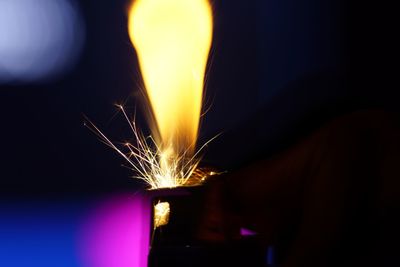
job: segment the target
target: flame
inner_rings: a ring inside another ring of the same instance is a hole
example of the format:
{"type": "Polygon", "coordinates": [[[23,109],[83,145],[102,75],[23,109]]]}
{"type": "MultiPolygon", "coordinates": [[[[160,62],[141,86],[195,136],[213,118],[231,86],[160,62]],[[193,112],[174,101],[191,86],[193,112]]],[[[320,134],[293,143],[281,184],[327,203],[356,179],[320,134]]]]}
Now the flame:
{"type": "Polygon", "coordinates": [[[174,162],[183,155],[188,158],[194,154],[198,132],[202,103],[205,71],[212,40],[212,10],[210,4],[207,0],[136,0],[130,8],[128,25],[130,38],[137,52],[140,68],[156,125],[152,127],[152,134],[158,147],[161,151],[159,159],[160,163],[165,169],[169,169],[174,162]]]}
{"type": "Polygon", "coordinates": [[[182,186],[192,186],[200,184],[212,173],[198,169],[199,159],[199,154],[202,150],[213,138],[196,150],[196,144],[201,113],[205,72],[212,39],[212,10],[208,0],[136,0],[130,8],[128,28],[130,37],[138,55],[139,63],[152,113],[150,123],[155,120],[155,124],[151,126],[152,136],[145,137],[132,120],[127,115],[122,105],[118,105],[129,125],[136,143],[125,143],[122,149],[115,144],[92,123],[88,120],[87,127],[91,130],[107,145],[117,152],[129,163],[129,167],[137,174],[136,178],[144,180],[152,189],[182,186]]]}

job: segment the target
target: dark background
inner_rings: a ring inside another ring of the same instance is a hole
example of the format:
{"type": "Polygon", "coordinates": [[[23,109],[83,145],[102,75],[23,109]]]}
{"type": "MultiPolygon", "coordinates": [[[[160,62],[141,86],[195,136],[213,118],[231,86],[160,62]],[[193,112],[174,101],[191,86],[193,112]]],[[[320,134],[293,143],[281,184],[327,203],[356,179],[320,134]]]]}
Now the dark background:
{"type": "MultiPolygon", "coordinates": [[[[271,146],[265,150],[267,156],[279,148],[272,144],[284,144],[330,116],[355,108],[372,100],[377,103],[391,99],[387,90],[350,87],[345,76],[349,74],[346,66],[349,40],[347,19],[348,9],[342,1],[291,0],[281,1],[214,1],[215,25],[214,42],[208,75],[206,106],[211,108],[202,121],[201,142],[221,132],[225,132],[206,153],[205,162],[224,168],[233,166],[239,161],[251,156],[251,149],[260,145],[271,146]],[[251,123],[250,131],[245,130],[233,138],[223,136],[246,120],[255,118],[259,121],[251,123]],[[261,139],[256,142],[248,135],[260,131],[261,139]]],[[[135,55],[127,33],[126,0],[112,1],[80,1],[80,7],[86,26],[86,42],[79,61],[73,70],[58,80],[33,84],[0,84],[1,157],[0,188],[1,194],[41,196],[45,195],[82,194],[130,190],[137,187],[137,182],[129,178],[131,172],[119,165],[124,162],[118,155],[100,143],[83,124],[85,114],[114,140],[121,141],[129,137],[129,132],[113,104],[126,102],[127,107],[134,107],[138,100],[138,86],[141,82],[135,55]]],[[[147,125],[141,120],[141,124],[144,129],[147,125]]]]}
{"type": "MultiPolygon", "coordinates": [[[[214,40],[207,80],[205,108],[211,108],[203,119],[200,138],[200,143],[219,133],[224,133],[206,149],[204,164],[218,167],[223,170],[232,170],[258,157],[267,157],[289,146],[335,116],[363,108],[380,108],[399,111],[397,87],[390,80],[395,76],[389,63],[383,61],[395,62],[390,48],[394,16],[390,15],[386,6],[352,4],[348,1],[290,0],[214,0],[214,40]]],[[[112,140],[123,141],[131,137],[125,122],[114,107],[114,103],[125,103],[131,113],[138,102],[140,79],[135,54],[127,35],[126,0],[103,1],[83,0],[78,2],[86,28],[85,44],[78,62],[70,72],[55,80],[32,83],[0,83],[0,266],[79,266],[74,257],[75,235],[82,219],[99,196],[125,191],[134,192],[142,185],[130,177],[133,173],[121,166],[123,159],[101,143],[83,124],[85,115],[104,131],[112,140]]],[[[139,112],[138,121],[145,132],[147,126],[139,112]]]]}

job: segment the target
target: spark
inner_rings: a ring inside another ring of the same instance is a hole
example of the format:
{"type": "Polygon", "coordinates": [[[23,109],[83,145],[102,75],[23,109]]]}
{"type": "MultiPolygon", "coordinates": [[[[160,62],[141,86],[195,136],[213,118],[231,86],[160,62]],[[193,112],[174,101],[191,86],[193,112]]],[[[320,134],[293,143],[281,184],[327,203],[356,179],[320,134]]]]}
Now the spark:
{"type": "Polygon", "coordinates": [[[128,142],[118,145],[112,141],[93,123],[87,117],[84,125],[96,135],[99,137],[100,141],[115,151],[127,161],[129,165],[128,168],[132,170],[135,174],[133,177],[141,180],[148,184],[149,189],[170,188],[185,186],[192,186],[200,184],[208,177],[217,174],[216,172],[203,170],[198,167],[201,157],[202,150],[212,141],[219,136],[217,135],[206,142],[192,156],[187,150],[178,155],[175,154],[171,155],[169,151],[162,150],[151,136],[145,136],[137,127],[135,120],[130,120],[122,104],[117,106],[128,123],[133,135],[134,143],[128,142]]]}

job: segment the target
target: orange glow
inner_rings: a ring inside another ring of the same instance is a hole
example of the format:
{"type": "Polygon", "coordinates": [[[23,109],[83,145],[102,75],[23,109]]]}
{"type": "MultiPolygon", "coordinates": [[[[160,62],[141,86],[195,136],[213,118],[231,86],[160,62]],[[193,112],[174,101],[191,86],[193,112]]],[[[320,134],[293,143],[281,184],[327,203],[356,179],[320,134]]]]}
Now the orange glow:
{"type": "Polygon", "coordinates": [[[157,126],[152,129],[153,136],[160,150],[160,165],[170,169],[171,162],[180,157],[193,155],[195,149],[202,106],[205,71],[212,40],[212,10],[208,0],[136,0],[130,8],[129,13],[129,34],[138,56],[140,68],[147,94],[157,126]]]}

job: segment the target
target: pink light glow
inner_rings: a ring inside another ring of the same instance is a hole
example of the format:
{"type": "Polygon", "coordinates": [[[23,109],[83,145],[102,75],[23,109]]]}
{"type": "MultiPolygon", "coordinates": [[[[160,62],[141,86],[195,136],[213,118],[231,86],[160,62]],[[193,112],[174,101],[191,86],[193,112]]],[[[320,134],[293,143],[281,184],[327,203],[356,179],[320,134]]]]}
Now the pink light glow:
{"type": "Polygon", "coordinates": [[[139,195],[125,195],[127,194],[107,199],[97,207],[93,211],[85,222],[81,232],[81,238],[79,244],[79,253],[82,259],[82,267],[147,267],[147,257],[149,249],[150,213],[149,198],[139,195]]]}
{"type": "Polygon", "coordinates": [[[241,228],[240,231],[241,236],[252,236],[257,235],[257,233],[253,231],[246,228],[241,228]]]}

